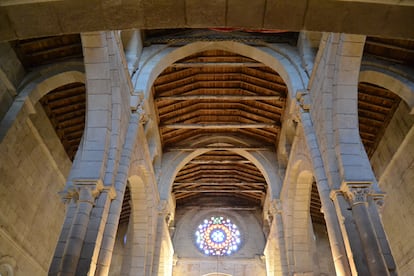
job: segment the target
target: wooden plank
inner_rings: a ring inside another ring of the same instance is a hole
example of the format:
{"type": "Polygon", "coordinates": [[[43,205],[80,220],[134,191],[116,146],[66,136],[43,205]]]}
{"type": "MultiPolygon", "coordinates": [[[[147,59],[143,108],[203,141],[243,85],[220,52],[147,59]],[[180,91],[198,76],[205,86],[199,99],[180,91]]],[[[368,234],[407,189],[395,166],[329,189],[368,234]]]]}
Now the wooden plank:
{"type": "Polygon", "coordinates": [[[251,164],[252,162],[248,160],[203,160],[197,159],[199,160],[193,160],[186,164],[251,164]]]}
{"type": "Polygon", "coordinates": [[[169,151],[185,151],[204,150],[212,150],[210,151],[221,150],[229,151],[236,150],[257,151],[274,151],[274,148],[268,147],[220,147],[180,147],[176,146],[178,147],[169,147],[164,150],[169,151]]]}
{"type": "Polygon", "coordinates": [[[35,52],[25,54],[29,57],[35,57],[51,53],[56,52],[63,51],[77,47],[80,51],[79,55],[80,54],[82,53],[81,48],[82,50],[82,46],[81,43],[76,42],[76,43],[69,44],[51,48],[35,52]]]}
{"type": "MultiPolygon", "coordinates": [[[[252,96],[242,95],[208,95],[204,94],[206,95],[193,95],[171,96],[164,96],[156,98],[156,101],[167,100],[171,100],[175,101],[182,100],[232,100],[236,101],[257,100],[279,100],[283,99],[284,100],[285,99],[279,96],[264,96],[256,95],[252,96]]],[[[214,90],[220,91],[223,89],[215,89],[214,90]]],[[[241,89],[236,89],[239,90],[241,89]]]]}
{"type": "Polygon", "coordinates": [[[217,129],[238,128],[279,128],[279,126],[275,124],[271,123],[251,123],[239,124],[235,123],[229,124],[193,124],[177,123],[175,124],[167,124],[159,126],[162,128],[183,129],[217,129]]]}
{"type": "Polygon", "coordinates": [[[414,50],[413,49],[405,48],[400,46],[389,44],[382,42],[374,41],[370,40],[366,40],[366,42],[364,42],[368,45],[373,46],[385,47],[385,48],[397,50],[406,52],[412,54],[414,54],[414,50]]]}
{"type": "Polygon", "coordinates": [[[183,68],[202,67],[267,67],[264,64],[256,62],[177,62],[173,64],[169,67],[178,68],[183,68]]]}
{"type": "Polygon", "coordinates": [[[190,190],[176,190],[175,193],[184,193],[188,192],[199,193],[236,193],[247,193],[251,194],[255,193],[260,194],[265,194],[265,192],[261,190],[215,190],[212,189],[208,190],[196,190],[198,191],[190,190]]]}
{"type": "Polygon", "coordinates": [[[193,185],[208,186],[212,185],[213,186],[228,185],[235,186],[254,185],[261,185],[265,186],[267,185],[266,182],[174,182],[173,184],[174,186],[189,185],[193,185]]]}

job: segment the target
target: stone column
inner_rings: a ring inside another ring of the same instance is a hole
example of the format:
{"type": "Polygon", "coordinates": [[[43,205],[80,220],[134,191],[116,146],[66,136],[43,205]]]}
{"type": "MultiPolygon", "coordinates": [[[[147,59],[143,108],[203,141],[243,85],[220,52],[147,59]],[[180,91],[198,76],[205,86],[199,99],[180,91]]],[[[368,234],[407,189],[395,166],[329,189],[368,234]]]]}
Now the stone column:
{"type": "Polygon", "coordinates": [[[75,183],[75,187],[78,192],[79,198],[78,197],[77,207],[67,239],[67,242],[61,262],[59,271],[56,275],[76,275],[76,270],[80,257],[85,238],[88,225],[89,224],[90,216],[95,200],[95,198],[102,184],[100,181],[90,180],[77,180],[75,183]]]}
{"type": "Polygon", "coordinates": [[[67,209],[64,222],[62,228],[59,238],[49,270],[49,275],[57,275],[59,271],[61,262],[63,257],[68,237],[71,227],[77,208],[77,203],[75,198],[71,194],[66,194],[64,200],[67,205],[67,209]]]}
{"type": "Polygon", "coordinates": [[[96,203],[91,213],[89,225],[88,226],[86,235],[77,269],[76,275],[95,275],[96,266],[101,244],[105,225],[107,220],[109,210],[110,202],[114,199],[116,194],[113,187],[109,186],[104,188],[97,198],[96,203]]]}
{"type": "Polygon", "coordinates": [[[384,258],[383,258],[381,249],[378,243],[376,233],[372,224],[368,208],[367,196],[371,191],[371,183],[344,183],[341,188],[347,196],[350,202],[353,216],[361,241],[364,253],[366,258],[369,271],[371,275],[389,275],[389,273],[384,258]]]}
{"type": "Polygon", "coordinates": [[[168,207],[168,203],[164,200],[162,200],[159,205],[158,210],[157,226],[155,242],[154,250],[153,257],[154,255],[153,262],[153,268],[152,275],[155,276],[162,275],[161,273],[164,269],[160,266],[164,265],[164,260],[161,258],[163,257],[162,250],[163,250],[162,245],[164,240],[171,240],[166,238],[166,235],[169,235],[168,226],[171,213],[168,207]]]}
{"type": "Polygon", "coordinates": [[[369,195],[368,200],[369,204],[368,206],[371,217],[372,223],[376,232],[377,238],[390,275],[397,275],[396,269],[396,265],[393,257],[391,251],[383,226],[380,215],[382,208],[384,204],[384,199],[385,195],[382,193],[374,193],[369,195]]]}
{"type": "Polygon", "coordinates": [[[321,210],[323,212],[328,234],[333,259],[336,273],[339,275],[351,275],[350,266],[348,259],[346,257],[346,252],[342,235],[341,236],[340,226],[338,222],[337,214],[335,212],[335,208],[330,198],[329,190],[325,181],[317,181],[318,189],[319,194],[322,205],[321,210]]]}
{"type": "Polygon", "coordinates": [[[267,240],[266,249],[266,265],[269,276],[274,275],[288,275],[288,267],[287,262],[286,249],[284,237],[284,233],[282,215],[282,210],[280,200],[275,199],[271,203],[269,210],[270,228],[269,234],[267,240]]]}
{"type": "Polygon", "coordinates": [[[360,243],[359,236],[355,227],[351,212],[349,210],[349,204],[342,191],[340,190],[331,190],[330,196],[335,207],[336,214],[338,219],[340,230],[338,234],[343,236],[344,245],[343,258],[347,258],[349,264],[351,275],[367,275],[369,272],[366,266],[366,261],[364,256],[362,253],[362,247],[360,243]]]}
{"type": "Polygon", "coordinates": [[[108,275],[117,232],[120,214],[122,209],[122,203],[127,183],[127,179],[131,161],[131,156],[137,140],[137,133],[141,115],[138,113],[132,113],[130,120],[128,130],[124,145],[122,156],[123,156],[120,162],[119,170],[116,177],[115,184],[115,189],[116,195],[115,199],[111,201],[109,208],[108,215],[102,239],[101,246],[97,262],[95,275],[108,275]]]}

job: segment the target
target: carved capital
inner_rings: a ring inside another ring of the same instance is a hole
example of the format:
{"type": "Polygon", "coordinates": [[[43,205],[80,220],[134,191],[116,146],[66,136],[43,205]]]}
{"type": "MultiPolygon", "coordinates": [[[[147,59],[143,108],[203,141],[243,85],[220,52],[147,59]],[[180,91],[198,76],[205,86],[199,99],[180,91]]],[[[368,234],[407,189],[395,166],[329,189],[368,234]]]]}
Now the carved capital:
{"type": "Polygon", "coordinates": [[[385,193],[372,193],[370,195],[376,207],[377,207],[378,211],[382,211],[384,205],[385,193]]]}
{"type": "Polygon", "coordinates": [[[159,202],[158,209],[158,213],[159,215],[164,217],[166,221],[167,225],[169,225],[173,220],[172,211],[171,213],[170,207],[167,201],[166,200],[162,200],[159,202]]]}
{"type": "Polygon", "coordinates": [[[115,188],[112,186],[104,186],[102,190],[102,192],[104,192],[108,193],[109,198],[112,200],[116,198],[117,194],[115,188]]]}
{"type": "Polygon", "coordinates": [[[337,201],[338,196],[344,196],[344,194],[342,190],[331,190],[330,192],[330,196],[331,200],[335,201],[336,199],[337,201]]]}
{"type": "Polygon", "coordinates": [[[350,201],[351,205],[361,204],[363,203],[367,203],[367,197],[371,192],[371,183],[344,183],[341,188],[347,197],[350,201]]]}
{"type": "Polygon", "coordinates": [[[269,206],[267,212],[267,218],[270,225],[273,221],[275,216],[282,213],[282,204],[280,200],[278,199],[274,199],[270,201],[269,206]]]}
{"type": "Polygon", "coordinates": [[[101,179],[77,179],[73,180],[74,188],[77,190],[80,202],[89,202],[93,203],[95,199],[100,193],[104,188],[104,186],[101,179]]]}
{"type": "Polygon", "coordinates": [[[311,105],[311,101],[310,96],[308,92],[309,91],[303,90],[298,90],[296,93],[296,98],[300,106],[303,110],[308,112],[310,109],[311,105]]]}
{"type": "Polygon", "coordinates": [[[270,203],[269,209],[269,213],[272,215],[274,215],[282,213],[282,204],[280,200],[281,199],[273,199],[270,203]]]}

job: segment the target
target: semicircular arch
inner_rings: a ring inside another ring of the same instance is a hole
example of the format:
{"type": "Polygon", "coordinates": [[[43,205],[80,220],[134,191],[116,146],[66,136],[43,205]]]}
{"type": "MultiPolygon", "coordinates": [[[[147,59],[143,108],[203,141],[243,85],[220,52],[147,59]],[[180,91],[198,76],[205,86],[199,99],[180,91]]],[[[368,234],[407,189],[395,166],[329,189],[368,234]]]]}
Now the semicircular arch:
{"type": "Polygon", "coordinates": [[[411,112],[409,113],[414,114],[414,82],[403,75],[393,71],[385,69],[379,66],[371,66],[363,65],[360,72],[359,77],[359,82],[365,82],[377,85],[382,87],[394,93],[404,100],[410,108],[411,112]]]}

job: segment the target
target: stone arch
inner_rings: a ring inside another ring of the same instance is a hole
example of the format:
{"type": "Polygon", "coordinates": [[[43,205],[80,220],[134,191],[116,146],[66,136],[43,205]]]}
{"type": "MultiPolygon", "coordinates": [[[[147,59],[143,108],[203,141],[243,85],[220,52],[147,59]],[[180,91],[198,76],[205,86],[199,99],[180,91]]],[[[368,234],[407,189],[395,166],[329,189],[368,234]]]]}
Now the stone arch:
{"type": "Polygon", "coordinates": [[[359,77],[359,82],[366,82],[378,85],[385,88],[394,93],[404,100],[407,104],[411,110],[410,114],[414,114],[414,82],[406,77],[405,75],[399,72],[382,68],[380,65],[363,65],[360,72],[359,77]]]}
{"type": "Polygon", "coordinates": [[[136,274],[146,270],[147,266],[151,266],[151,264],[147,258],[150,254],[151,243],[150,239],[152,231],[150,217],[152,207],[148,203],[152,201],[151,193],[147,193],[147,187],[145,179],[137,175],[133,175],[128,178],[128,185],[130,189],[131,196],[131,200],[130,204],[131,208],[131,212],[126,237],[126,253],[124,256],[122,267],[122,275],[136,274]]]}
{"type": "Polygon", "coordinates": [[[296,91],[306,88],[307,78],[304,72],[300,69],[300,58],[296,52],[291,51],[291,49],[273,46],[271,47],[255,47],[238,42],[230,41],[216,41],[214,42],[196,42],[177,48],[171,48],[165,47],[143,63],[141,70],[137,72],[132,81],[136,91],[143,93],[146,99],[150,96],[151,88],[156,78],[161,74],[163,70],[176,61],[198,52],[209,50],[223,50],[239,54],[256,60],[264,64],[278,72],[288,87],[288,92],[291,98],[295,97],[296,91]]]}
{"type": "MultiPolygon", "coordinates": [[[[233,41],[216,41],[214,42],[195,42],[178,48],[166,47],[149,47],[143,50],[143,61],[140,61],[140,69],[133,77],[132,81],[135,92],[139,94],[132,98],[131,107],[135,110],[140,102],[137,98],[143,96],[144,104],[145,109],[149,112],[150,117],[149,124],[157,124],[150,118],[155,118],[154,110],[150,107],[154,104],[151,95],[151,87],[158,76],[171,64],[185,57],[195,53],[207,50],[223,50],[239,54],[256,60],[268,66],[279,74],[286,84],[288,88],[288,104],[286,108],[285,114],[289,114],[294,112],[295,102],[295,95],[298,90],[303,90],[307,87],[308,78],[301,66],[301,60],[297,52],[288,46],[280,46],[272,45],[256,47],[233,41]]],[[[154,128],[153,137],[159,137],[157,126],[147,126],[151,129],[154,128]]],[[[156,140],[156,147],[161,157],[161,150],[160,141],[156,140]]],[[[282,129],[294,127],[288,124],[282,129]]],[[[289,133],[289,131],[283,130],[283,132],[289,133]]],[[[154,142],[153,138],[149,139],[154,142]]]]}
{"type": "Polygon", "coordinates": [[[312,261],[310,235],[312,233],[311,229],[310,210],[311,187],[312,187],[313,176],[311,172],[307,170],[301,170],[296,179],[296,184],[293,209],[293,242],[294,266],[296,272],[308,272],[312,271],[312,261]]]}
{"type": "Polygon", "coordinates": [[[290,270],[299,273],[306,273],[313,271],[312,250],[312,245],[311,235],[313,232],[310,214],[310,204],[312,183],[314,179],[311,163],[307,155],[303,153],[296,153],[296,160],[292,160],[291,166],[288,168],[283,195],[281,199],[283,206],[283,223],[286,243],[287,261],[290,270]]]}
{"type": "MultiPolygon", "coordinates": [[[[198,149],[191,152],[171,152],[164,154],[161,167],[163,172],[159,181],[159,190],[161,199],[168,199],[170,194],[175,177],[180,170],[192,159],[209,151],[208,149],[198,149]]],[[[268,193],[274,197],[278,197],[281,189],[281,184],[282,182],[277,173],[278,166],[276,158],[273,152],[251,152],[241,149],[236,149],[231,151],[249,160],[257,167],[264,177],[268,186],[268,193]]],[[[208,144],[213,143],[214,138],[207,138],[201,142],[208,144]]]]}
{"type": "Polygon", "coordinates": [[[44,96],[55,89],[68,84],[78,82],[85,83],[85,74],[76,66],[72,66],[70,67],[53,67],[41,70],[41,71],[33,73],[27,76],[12,105],[0,124],[0,139],[1,141],[13,123],[19,113],[24,109],[29,113],[35,112],[33,106],[44,96]]]}

